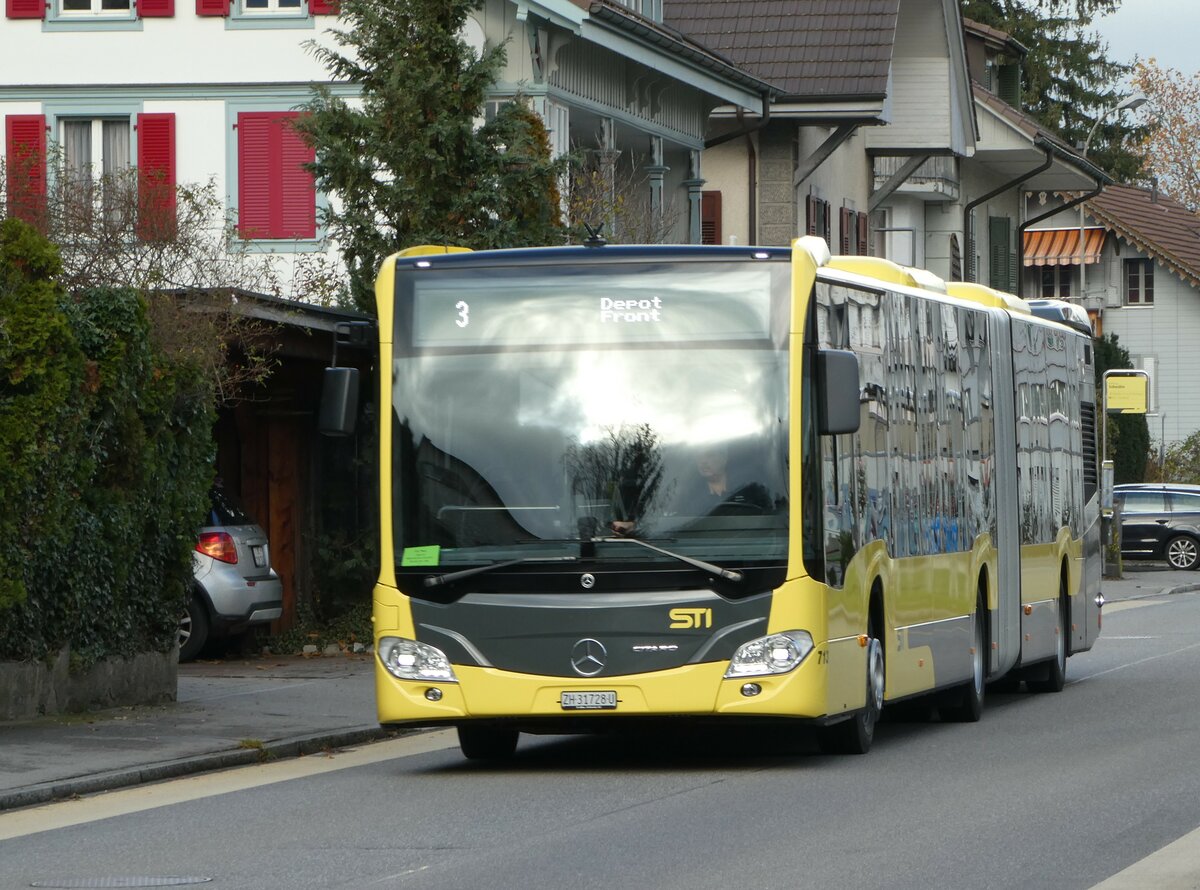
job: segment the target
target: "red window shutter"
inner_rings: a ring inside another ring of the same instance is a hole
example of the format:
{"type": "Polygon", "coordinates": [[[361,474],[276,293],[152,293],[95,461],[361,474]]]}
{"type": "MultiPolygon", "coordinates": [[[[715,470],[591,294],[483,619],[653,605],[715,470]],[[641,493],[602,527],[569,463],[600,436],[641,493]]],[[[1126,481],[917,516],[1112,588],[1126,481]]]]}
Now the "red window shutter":
{"type": "Polygon", "coordinates": [[[807,235],[813,235],[817,234],[817,217],[816,200],[812,195],[808,195],[805,199],[806,227],[805,231],[807,235]]]}
{"type": "Polygon", "coordinates": [[[6,145],[6,189],[9,215],[23,220],[41,230],[45,229],[47,182],[46,159],[46,119],[44,115],[10,115],[5,117],[6,145]]]}
{"type": "Polygon", "coordinates": [[[844,255],[851,254],[852,236],[851,226],[852,212],[849,208],[843,207],[839,209],[839,252],[844,255]]]}
{"type": "Polygon", "coordinates": [[[6,17],[11,18],[26,18],[43,19],[45,15],[46,4],[45,0],[6,0],[6,17]]]}
{"type": "Polygon", "coordinates": [[[137,12],[138,16],[143,18],[150,17],[174,17],[174,0],[137,0],[137,12]]]}
{"type": "Polygon", "coordinates": [[[272,112],[268,113],[238,113],[239,200],[239,230],[243,238],[290,238],[310,239],[316,236],[316,214],[315,185],[311,174],[303,166],[314,161],[315,153],[294,129],[292,123],[299,115],[294,112],[272,112]]]}
{"type": "Polygon", "coordinates": [[[870,254],[870,229],[869,224],[870,216],[868,212],[859,212],[857,216],[858,241],[857,252],[862,255],[866,255],[870,254]]]}
{"type": "Polygon", "coordinates": [[[238,113],[238,229],[243,238],[269,238],[270,216],[270,115],[257,113],[238,113]]]}
{"type": "Polygon", "coordinates": [[[313,15],[337,15],[339,11],[339,5],[337,0],[309,0],[309,12],[313,15]]]}
{"type": "Polygon", "coordinates": [[[138,114],[137,119],[138,212],[137,235],[144,240],[162,240],[174,237],[177,223],[176,212],[175,114],[170,113],[138,114]]]}
{"type": "Polygon", "coordinates": [[[313,175],[304,167],[315,160],[315,152],[293,127],[292,122],[300,115],[290,115],[281,122],[282,162],[281,179],[281,211],[282,237],[289,238],[313,239],[316,234],[316,199],[313,175]]]}
{"type": "Polygon", "coordinates": [[[721,191],[702,191],[701,196],[701,244],[722,245],[721,212],[721,191]]]}
{"type": "Polygon", "coordinates": [[[228,16],[230,9],[230,0],[196,0],[196,14],[199,16],[228,16]]]}

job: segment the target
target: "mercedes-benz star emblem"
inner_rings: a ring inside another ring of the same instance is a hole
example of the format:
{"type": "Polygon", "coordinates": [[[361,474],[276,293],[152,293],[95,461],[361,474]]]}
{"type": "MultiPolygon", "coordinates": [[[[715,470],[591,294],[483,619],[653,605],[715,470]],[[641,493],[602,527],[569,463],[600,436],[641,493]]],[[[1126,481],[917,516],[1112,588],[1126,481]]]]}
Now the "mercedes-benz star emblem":
{"type": "Polygon", "coordinates": [[[573,669],[582,676],[594,676],[604,669],[606,662],[607,651],[599,641],[586,637],[575,644],[572,651],[571,662],[573,669]]]}
{"type": "Polygon", "coordinates": [[[580,578],[581,586],[585,589],[591,589],[595,584],[596,579],[594,575],[590,573],[584,573],[580,578]]]}

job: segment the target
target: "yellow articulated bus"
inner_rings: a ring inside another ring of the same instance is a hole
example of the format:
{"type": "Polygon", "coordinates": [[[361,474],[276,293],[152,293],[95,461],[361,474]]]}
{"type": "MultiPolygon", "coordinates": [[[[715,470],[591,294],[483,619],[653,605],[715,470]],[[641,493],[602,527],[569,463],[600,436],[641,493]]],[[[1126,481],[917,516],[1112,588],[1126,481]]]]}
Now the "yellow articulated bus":
{"type": "Polygon", "coordinates": [[[389,257],[377,279],[382,417],[380,443],[381,570],[373,608],[378,716],[383,726],[455,725],[466,758],[501,758],[513,754],[520,733],[591,732],[652,721],[737,721],[764,726],[811,724],[824,750],[863,754],[885,705],[921,697],[947,720],[977,721],[988,682],[1008,677],[1042,692],[1062,689],[1068,656],[1091,647],[1100,628],[1100,543],[1091,337],[1064,304],[1033,305],[978,285],[952,283],[872,257],[832,257],[820,239],[800,238],[791,247],[593,246],[474,252],[421,247],[389,257]]]}

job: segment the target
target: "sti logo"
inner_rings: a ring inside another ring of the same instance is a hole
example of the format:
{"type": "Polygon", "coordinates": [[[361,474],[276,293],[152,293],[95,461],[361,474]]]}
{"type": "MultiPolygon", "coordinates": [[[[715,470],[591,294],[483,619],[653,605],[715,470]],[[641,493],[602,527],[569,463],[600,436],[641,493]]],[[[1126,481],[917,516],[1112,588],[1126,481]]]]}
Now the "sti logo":
{"type": "Polygon", "coordinates": [[[669,611],[669,616],[671,620],[670,629],[712,628],[712,608],[674,608],[669,611]]]}

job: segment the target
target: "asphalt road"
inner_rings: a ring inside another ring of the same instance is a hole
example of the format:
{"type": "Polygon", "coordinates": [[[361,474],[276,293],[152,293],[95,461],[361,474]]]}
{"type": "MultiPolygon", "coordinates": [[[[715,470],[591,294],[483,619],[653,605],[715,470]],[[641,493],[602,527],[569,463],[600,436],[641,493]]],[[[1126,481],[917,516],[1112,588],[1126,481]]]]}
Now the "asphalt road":
{"type": "Polygon", "coordinates": [[[1103,636],[1093,651],[1070,659],[1067,689],[1059,695],[991,694],[979,725],[885,722],[868,757],[823,757],[804,736],[765,738],[747,731],[619,738],[524,738],[512,764],[491,768],[462,760],[451,733],[425,733],[335,754],[265,764],[15,812],[0,820],[21,819],[15,836],[0,842],[0,888],[161,886],[168,876],[217,888],[517,888],[521,890],[758,887],[905,888],[1090,888],[1200,826],[1200,777],[1194,767],[1200,727],[1200,596],[1188,593],[1162,597],[1150,581],[1144,590],[1106,607],[1103,636]]]}

